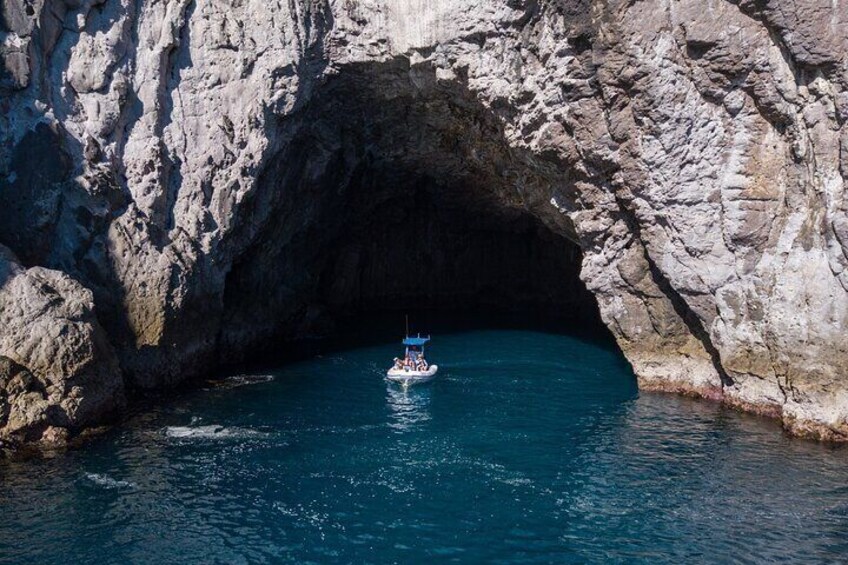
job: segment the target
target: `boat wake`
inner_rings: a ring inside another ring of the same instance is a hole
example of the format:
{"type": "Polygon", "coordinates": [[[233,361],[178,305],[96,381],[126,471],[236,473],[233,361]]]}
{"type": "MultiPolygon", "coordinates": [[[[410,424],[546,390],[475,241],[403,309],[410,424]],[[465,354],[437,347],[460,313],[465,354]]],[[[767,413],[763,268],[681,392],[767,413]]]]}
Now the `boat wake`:
{"type": "Polygon", "coordinates": [[[194,439],[211,440],[242,439],[259,438],[267,436],[267,433],[247,428],[233,427],[227,427],[219,425],[202,425],[200,426],[169,426],[164,429],[164,436],[174,439],[194,439]]]}
{"type": "Polygon", "coordinates": [[[209,381],[210,388],[227,390],[244,386],[270,382],[275,380],[274,375],[235,375],[221,380],[209,381]]]}
{"type": "Polygon", "coordinates": [[[122,480],[118,480],[103,474],[93,473],[85,473],[86,479],[97,485],[110,489],[130,489],[138,487],[134,483],[122,480]]]}

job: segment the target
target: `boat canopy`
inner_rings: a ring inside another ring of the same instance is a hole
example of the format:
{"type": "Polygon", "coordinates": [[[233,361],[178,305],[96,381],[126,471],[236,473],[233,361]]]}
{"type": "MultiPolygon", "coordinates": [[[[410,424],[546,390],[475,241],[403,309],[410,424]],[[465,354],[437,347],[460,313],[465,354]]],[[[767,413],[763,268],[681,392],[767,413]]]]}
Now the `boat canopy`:
{"type": "Polygon", "coordinates": [[[408,346],[422,346],[429,341],[430,341],[430,337],[421,337],[420,334],[416,337],[411,337],[407,336],[403,341],[403,345],[408,346]]]}

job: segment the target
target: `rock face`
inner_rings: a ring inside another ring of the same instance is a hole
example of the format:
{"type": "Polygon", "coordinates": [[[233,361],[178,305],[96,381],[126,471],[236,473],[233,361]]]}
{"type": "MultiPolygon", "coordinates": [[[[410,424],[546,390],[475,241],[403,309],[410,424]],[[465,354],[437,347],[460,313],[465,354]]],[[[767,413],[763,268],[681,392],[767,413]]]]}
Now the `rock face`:
{"type": "Polygon", "coordinates": [[[510,0],[300,0],[261,2],[193,0],[3,0],[0,47],[0,242],[6,245],[7,280],[0,287],[0,381],[7,397],[2,434],[35,437],[48,426],[74,429],[94,422],[123,402],[123,387],[170,386],[219,362],[245,355],[269,339],[308,333],[327,313],[422,295],[454,303],[485,292],[484,280],[506,273],[493,287],[510,299],[525,295],[562,310],[592,303],[577,279],[578,272],[645,389],[697,394],[777,417],[794,433],[832,440],[848,440],[848,343],[843,338],[848,310],[848,203],[844,198],[848,148],[848,5],[827,0],[510,0]],[[423,286],[389,275],[401,260],[432,274],[423,286]],[[424,243],[412,259],[391,246],[421,234],[424,243]]]}
{"type": "Polygon", "coordinates": [[[40,267],[24,269],[5,247],[0,246],[0,338],[0,425],[3,433],[0,440],[13,446],[36,441],[49,445],[65,442],[69,431],[77,431],[104,418],[122,407],[124,400],[124,391],[115,354],[93,312],[94,307],[92,293],[65,274],[40,267]]]}

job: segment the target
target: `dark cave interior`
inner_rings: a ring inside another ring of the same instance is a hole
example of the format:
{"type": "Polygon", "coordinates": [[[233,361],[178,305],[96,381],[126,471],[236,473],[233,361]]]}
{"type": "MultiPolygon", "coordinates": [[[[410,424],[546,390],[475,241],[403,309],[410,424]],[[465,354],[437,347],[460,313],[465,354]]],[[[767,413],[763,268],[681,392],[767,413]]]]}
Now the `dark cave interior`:
{"type": "Polygon", "coordinates": [[[584,327],[600,325],[596,303],[579,278],[582,255],[569,220],[548,203],[552,183],[567,193],[570,171],[554,159],[546,160],[510,145],[495,109],[485,107],[459,82],[440,82],[431,68],[414,68],[407,60],[348,68],[321,86],[295,117],[280,121],[282,148],[259,177],[262,193],[276,214],[230,271],[225,289],[222,350],[228,353],[310,336],[330,335],[344,318],[417,311],[440,311],[458,315],[506,313],[560,320],[584,327]]]}

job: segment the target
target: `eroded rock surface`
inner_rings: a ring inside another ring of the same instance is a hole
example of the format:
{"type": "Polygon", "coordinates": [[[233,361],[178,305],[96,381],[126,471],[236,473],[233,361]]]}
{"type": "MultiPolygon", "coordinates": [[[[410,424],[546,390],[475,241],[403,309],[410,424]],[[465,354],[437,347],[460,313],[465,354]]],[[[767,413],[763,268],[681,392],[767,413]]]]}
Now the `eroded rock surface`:
{"type": "MultiPolygon", "coordinates": [[[[94,382],[163,387],[250,351],[269,337],[303,334],[329,307],[321,285],[356,301],[392,295],[388,287],[366,297],[360,282],[385,280],[385,266],[368,258],[369,231],[336,253],[349,231],[410,213],[394,204],[413,186],[447,217],[468,217],[469,242],[494,225],[527,227],[580,245],[583,280],[645,389],[699,394],[780,418],[795,433],[827,439],[848,440],[848,346],[843,338],[848,310],[848,218],[844,196],[848,133],[848,5],[822,0],[533,1],[294,0],[285,2],[4,0],[0,54],[0,239],[24,264],[24,281],[46,271],[94,299],[77,345],[50,345],[85,352],[81,365],[96,367],[94,382]],[[108,345],[99,341],[98,323],[107,329],[108,345]],[[478,212],[451,216],[450,209],[478,212]]],[[[13,343],[24,324],[17,320],[2,330],[5,356],[37,378],[46,378],[13,343]]],[[[75,374],[52,373],[60,404],[75,374]]],[[[38,320],[3,306],[3,319],[38,320]]],[[[6,282],[0,295],[14,297],[6,282]]]]}
{"type": "Polygon", "coordinates": [[[70,434],[101,421],[124,405],[124,389],[115,354],[95,316],[92,293],[63,273],[39,267],[24,269],[6,248],[0,246],[0,445],[14,447],[24,443],[39,442],[48,447],[64,443],[70,434]]]}

